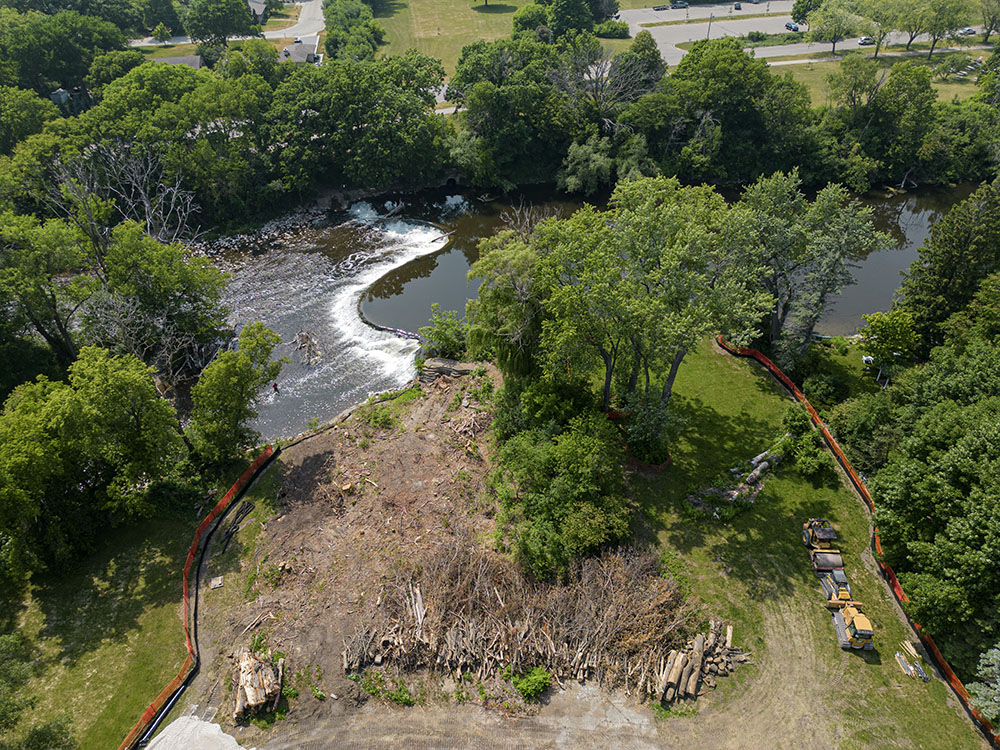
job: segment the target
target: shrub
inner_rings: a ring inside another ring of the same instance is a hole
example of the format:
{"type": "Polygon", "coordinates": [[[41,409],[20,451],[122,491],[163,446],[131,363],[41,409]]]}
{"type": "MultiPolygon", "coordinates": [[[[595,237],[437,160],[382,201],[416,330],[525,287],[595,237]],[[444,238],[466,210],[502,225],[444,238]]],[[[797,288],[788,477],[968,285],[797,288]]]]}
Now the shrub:
{"type": "Polygon", "coordinates": [[[615,21],[609,20],[594,26],[594,35],[601,38],[625,39],[629,38],[629,28],[627,23],[623,21],[615,21]]]}
{"type": "Polygon", "coordinates": [[[782,423],[784,428],[791,436],[796,438],[805,434],[811,429],[811,419],[804,409],[797,404],[791,404],[787,407],[782,419],[782,423]]]}
{"type": "Polygon", "coordinates": [[[832,404],[841,400],[843,395],[843,385],[836,377],[828,373],[815,373],[805,378],[803,382],[803,391],[808,398],[823,404],[832,404]]]}
{"type": "Polygon", "coordinates": [[[550,688],[551,681],[551,674],[540,667],[536,666],[522,677],[514,677],[512,680],[514,687],[526,702],[533,702],[550,688]]]}
{"type": "Polygon", "coordinates": [[[750,42],[763,42],[768,38],[768,34],[764,32],[760,31],[751,31],[746,35],[746,39],[750,42]]]}
{"type": "Polygon", "coordinates": [[[466,351],[466,339],[469,325],[465,319],[459,319],[456,311],[449,311],[442,313],[438,303],[433,303],[431,307],[432,311],[430,325],[419,328],[418,332],[421,338],[423,351],[426,355],[457,359],[464,358],[466,351]]]}

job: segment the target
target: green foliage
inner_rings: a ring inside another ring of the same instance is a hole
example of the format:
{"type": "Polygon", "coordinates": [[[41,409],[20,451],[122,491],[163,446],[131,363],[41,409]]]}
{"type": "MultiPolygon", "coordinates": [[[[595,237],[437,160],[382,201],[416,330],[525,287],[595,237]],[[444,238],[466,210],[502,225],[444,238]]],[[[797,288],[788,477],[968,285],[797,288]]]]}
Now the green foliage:
{"type": "Polygon", "coordinates": [[[238,349],[222,351],[204,371],[192,391],[193,406],[190,423],[185,431],[200,456],[209,462],[218,462],[237,455],[254,444],[259,437],[249,426],[257,414],[255,406],[260,400],[262,392],[279,374],[283,362],[270,359],[273,349],[281,338],[260,323],[251,323],[240,332],[238,349]]]}
{"type": "Polygon", "coordinates": [[[934,346],[944,343],[943,329],[948,317],[959,311],[972,301],[983,279],[1000,269],[1000,180],[980,188],[969,198],[955,206],[932,226],[930,235],[909,270],[900,290],[902,299],[898,306],[912,316],[914,329],[919,337],[918,355],[926,356],[934,346]]]}
{"type": "Polygon", "coordinates": [[[852,9],[847,0],[823,0],[819,7],[808,14],[807,21],[810,28],[810,38],[815,41],[832,43],[832,50],[836,51],[836,44],[844,39],[854,35],[863,27],[864,22],[852,9]]]}
{"type": "Polygon", "coordinates": [[[626,39],[630,37],[629,27],[627,23],[623,21],[612,21],[608,20],[596,25],[593,30],[595,35],[600,38],[626,39]]]}
{"type": "Polygon", "coordinates": [[[549,14],[549,26],[556,38],[572,35],[582,31],[590,31],[593,26],[593,16],[586,0],[551,0],[548,6],[549,14]]]}
{"type": "Polygon", "coordinates": [[[150,488],[170,471],[182,453],[175,411],[155,390],[151,371],[132,356],[113,357],[101,349],[84,348],[69,370],[68,383],[53,382],[41,375],[36,382],[23,384],[10,395],[0,416],[0,537],[6,538],[5,557],[13,571],[32,571],[49,564],[64,565],[86,548],[103,524],[150,514],[150,488]]]}
{"type": "Polygon", "coordinates": [[[68,90],[82,83],[93,60],[103,52],[125,48],[125,37],[114,24],[71,10],[67,10],[50,15],[33,10],[22,13],[7,7],[0,9],[0,48],[3,52],[0,68],[0,86],[16,86],[23,89],[33,89],[45,97],[61,85],[68,90]]]}
{"type": "Polygon", "coordinates": [[[984,652],[980,657],[976,674],[976,682],[967,685],[969,691],[972,695],[975,704],[988,720],[995,722],[1000,720],[1000,646],[996,646],[984,652]]]}
{"type": "Polygon", "coordinates": [[[539,27],[547,27],[548,21],[548,11],[545,6],[533,2],[522,6],[515,11],[512,17],[513,31],[514,36],[524,33],[534,34],[539,27]]]}
{"type": "Polygon", "coordinates": [[[412,706],[417,702],[407,686],[400,678],[395,681],[395,687],[391,689],[387,687],[385,674],[376,670],[368,670],[362,675],[348,675],[348,677],[358,683],[365,692],[374,697],[385,698],[399,705],[412,706]]]}
{"type": "Polygon", "coordinates": [[[499,524],[521,562],[539,577],[561,576],[572,557],[595,551],[603,545],[622,539],[628,532],[630,514],[621,467],[623,453],[619,437],[606,418],[598,414],[585,414],[572,419],[564,432],[552,439],[537,429],[520,432],[503,445],[498,454],[502,511],[499,524]]]}
{"type": "Polygon", "coordinates": [[[88,87],[97,99],[101,98],[104,87],[145,62],[147,58],[138,50],[132,49],[128,50],[115,50],[96,56],[89,68],[85,81],[88,87]]]}
{"type": "Polygon", "coordinates": [[[255,26],[248,5],[242,0],[191,0],[184,22],[185,28],[192,40],[210,46],[223,48],[230,38],[238,36],[251,36],[260,35],[259,27],[255,26]]]}
{"type": "Polygon", "coordinates": [[[384,39],[384,29],[375,21],[371,7],[360,0],[323,0],[323,10],[327,33],[325,48],[327,54],[331,59],[357,60],[374,60],[376,51],[384,39]]]}
{"type": "Polygon", "coordinates": [[[0,155],[9,154],[16,144],[30,135],[40,132],[45,124],[59,116],[58,110],[52,102],[41,97],[36,92],[9,86],[0,86],[0,155]]]}
{"type": "Polygon", "coordinates": [[[421,338],[423,350],[427,356],[442,357],[459,360],[464,359],[466,352],[466,341],[468,330],[468,322],[464,319],[459,319],[455,311],[441,312],[439,303],[434,302],[431,306],[430,326],[421,327],[418,332],[421,338]]]}
{"type": "Polygon", "coordinates": [[[549,689],[551,682],[552,675],[541,667],[536,666],[522,676],[512,676],[511,679],[514,687],[526,702],[534,702],[549,689]]]}
{"type": "Polygon", "coordinates": [[[152,29],[151,34],[152,38],[161,43],[167,42],[171,37],[171,30],[161,21],[152,29]]]}
{"type": "Polygon", "coordinates": [[[395,689],[385,691],[385,697],[394,703],[405,706],[415,706],[416,700],[411,694],[406,684],[401,680],[397,680],[395,689]]]}

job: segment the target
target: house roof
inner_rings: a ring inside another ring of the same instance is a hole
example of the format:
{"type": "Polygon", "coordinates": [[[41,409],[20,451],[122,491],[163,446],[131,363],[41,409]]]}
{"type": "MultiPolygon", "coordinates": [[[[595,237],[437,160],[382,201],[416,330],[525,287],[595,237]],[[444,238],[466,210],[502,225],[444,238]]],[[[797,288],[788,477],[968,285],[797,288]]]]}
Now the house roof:
{"type": "Polygon", "coordinates": [[[301,42],[290,44],[284,47],[280,57],[281,61],[300,62],[300,63],[315,62],[319,39],[318,35],[302,38],[301,42]]]}
{"type": "Polygon", "coordinates": [[[170,57],[152,58],[156,62],[164,63],[172,65],[184,65],[192,68],[196,70],[203,66],[203,61],[201,55],[191,55],[189,56],[180,56],[170,57]]]}

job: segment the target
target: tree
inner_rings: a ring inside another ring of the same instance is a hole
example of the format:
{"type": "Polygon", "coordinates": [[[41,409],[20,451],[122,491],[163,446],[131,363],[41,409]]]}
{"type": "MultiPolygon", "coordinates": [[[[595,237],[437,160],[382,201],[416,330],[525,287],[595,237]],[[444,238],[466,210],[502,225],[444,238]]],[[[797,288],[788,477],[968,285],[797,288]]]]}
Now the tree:
{"type": "Polygon", "coordinates": [[[821,6],[808,15],[808,21],[810,38],[816,41],[832,43],[832,51],[835,52],[837,43],[850,36],[854,35],[863,23],[862,19],[852,11],[845,0],[826,0],[821,6]]]}
{"type": "Polygon", "coordinates": [[[539,27],[545,27],[548,23],[548,10],[545,6],[531,2],[517,9],[512,17],[512,22],[513,34],[516,36],[523,33],[534,34],[539,27]]]}
{"type": "Polygon", "coordinates": [[[900,23],[901,3],[897,0],[861,0],[858,9],[859,13],[869,22],[870,32],[875,42],[875,49],[874,58],[877,59],[883,44],[888,35],[899,27],[900,23]]]}
{"type": "Polygon", "coordinates": [[[937,44],[941,39],[953,34],[967,22],[970,10],[967,0],[930,0],[927,9],[927,20],[926,31],[932,41],[928,56],[929,60],[937,44]]]}
{"type": "Polygon", "coordinates": [[[9,298],[39,336],[45,340],[61,365],[67,366],[75,359],[78,349],[72,322],[81,305],[91,294],[93,284],[84,276],[73,276],[68,283],[63,283],[63,273],[80,269],[84,262],[77,235],[65,224],[57,220],[41,222],[33,218],[6,213],[0,222],[0,292],[9,298]]]}
{"type": "Polygon", "coordinates": [[[875,363],[880,369],[880,374],[885,373],[887,377],[886,385],[893,373],[899,366],[899,360],[905,360],[912,355],[917,343],[917,336],[914,330],[912,315],[905,311],[897,309],[887,313],[877,312],[862,316],[866,325],[860,330],[861,342],[860,347],[862,351],[873,357],[875,363]]]}
{"type": "Polygon", "coordinates": [[[190,36],[195,41],[223,49],[230,38],[241,36],[260,36],[260,30],[254,23],[245,0],[192,0],[184,20],[184,25],[190,36]]]}
{"type": "Polygon", "coordinates": [[[899,11],[898,29],[908,35],[906,50],[909,51],[914,40],[920,35],[928,31],[929,11],[927,0],[897,0],[900,4],[899,11]]]}
{"type": "Polygon", "coordinates": [[[1000,181],[980,187],[971,197],[955,206],[932,226],[929,238],[918,252],[918,258],[912,263],[900,288],[898,306],[912,315],[915,329],[921,340],[916,353],[925,357],[933,347],[944,343],[942,327],[949,317],[966,306],[973,298],[985,277],[1000,270],[1000,181]]]}
{"type": "Polygon", "coordinates": [[[146,58],[140,50],[131,49],[129,50],[116,50],[99,55],[92,62],[85,80],[87,86],[96,99],[101,100],[104,88],[111,83],[145,62],[146,58]]]}
{"type": "Polygon", "coordinates": [[[798,24],[802,24],[806,23],[808,16],[814,11],[819,9],[822,4],[823,0],[795,0],[791,12],[792,19],[798,24]]]}
{"type": "Polygon", "coordinates": [[[175,464],[183,451],[174,409],[155,390],[150,369],[131,356],[115,357],[103,350],[86,346],[69,369],[68,382],[53,382],[43,377],[18,387],[7,400],[0,421],[0,535],[11,541],[10,557],[18,571],[26,572],[53,565],[63,565],[89,546],[96,532],[104,525],[148,514],[152,509],[149,499],[151,489],[175,464]]]}
{"type": "Polygon", "coordinates": [[[1000,721],[1000,644],[982,653],[976,674],[977,681],[968,685],[968,689],[973,697],[973,701],[987,719],[993,722],[1000,721]]]}
{"type": "Polygon", "coordinates": [[[843,58],[837,72],[828,74],[827,79],[833,101],[839,105],[847,107],[853,119],[857,119],[865,108],[869,105],[885,79],[885,74],[880,72],[879,64],[873,59],[861,54],[851,53],[843,58]]]}
{"type": "Polygon", "coordinates": [[[987,43],[991,35],[1000,29],[1000,0],[980,0],[980,8],[984,34],[983,43],[987,43]]]}
{"type": "Polygon", "coordinates": [[[59,117],[59,111],[51,101],[40,97],[35,92],[14,87],[0,86],[0,155],[9,154],[17,143],[29,136],[42,130],[44,124],[59,117]]]}
{"type": "Polygon", "coordinates": [[[854,201],[840,185],[825,187],[811,204],[802,193],[798,172],[762,178],[744,193],[740,205],[748,213],[753,246],[757,255],[756,262],[763,267],[762,284],[773,300],[767,319],[767,339],[782,366],[792,366],[805,352],[815,325],[821,317],[831,296],[853,281],[850,272],[850,262],[891,245],[891,238],[873,228],[871,210],[854,201]]]}
{"type": "Polygon", "coordinates": [[[282,361],[270,359],[275,345],[280,344],[280,337],[260,323],[250,323],[240,332],[238,349],[224,351],[205,369],[192,391],[193,406],[190,421],[186,431],[198,455],[205,461],[218,462],[234,457],[254,444],[260,437],[250,426],[257,414],[256,405],[261,399],[262,391],[276,379],[281,369],[282,361]]]}
{"type": "Polygon", "coordinates": [[[593,18],[587,0],[553,0],[549,6],[549,27],[557,39],[583,31],[589,32],[593,26],[593,18]]]}
{"type": "Polygon", "coordinates": [[[181,246],[163,244],[144,234],[137,223],[127,222],[113,229],[112,240],[100,277],[104,285],[100,294],[90,300],[84,315],[83,328],[91,341],[119,353],[131,354],[155,369],[171,386],[182,379],[196,377],[215,354],[229,333],[225,322],[227,311],[221,301],[226,277],[206,258],[188,258],[181,246]]]}
{"type": "Polygon", "coordinates": [[[171,37],[171,32],[161,20],[152,31],[151,35],[154,39],[164,45],[171,37]]]}
{"type": "Polygon", "coordinates": [[[180,31],[182,27],[172,0],[145,0],[142,6],[143,14],[143,24],[145,28],[153,29],[161,23],[167,27],[172,33],[180,31]]]}

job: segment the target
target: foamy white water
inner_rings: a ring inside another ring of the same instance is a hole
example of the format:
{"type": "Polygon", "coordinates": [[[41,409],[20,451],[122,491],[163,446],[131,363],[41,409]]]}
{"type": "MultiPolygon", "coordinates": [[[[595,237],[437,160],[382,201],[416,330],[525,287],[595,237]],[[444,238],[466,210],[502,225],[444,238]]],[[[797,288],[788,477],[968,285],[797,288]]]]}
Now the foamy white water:
{"type": "Polygon", "coordinates": [[[225,300],[232,310],[231,321],[237,329],[252,321],[261,320],[283,338],[276,354],[289,358],[278,380],[279,394],[267,393],[254,427],[267,439],[287,437],[303,432],[316,420],[322,423],[372,393],[403,385],[415,375],[413,363],[417,342],[371,328],[359,318],[358,302],[370,285],[389,272],[417,258],[443,249],[448,240],[440,230],[422,223],[399,220],[380,221],[381,214],[367,203],[353,206],[348,223],[325,230],[316,230],[312,241],[292,249],[277,249],[258,256],[240,256],[230,266],[231,279],[225,300]],[[295,335],[302,330],[310,332],[320,347],[320,361],[310,365],[292,344],[295,335]]]}

